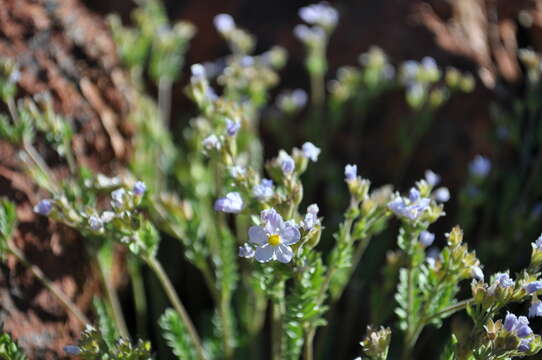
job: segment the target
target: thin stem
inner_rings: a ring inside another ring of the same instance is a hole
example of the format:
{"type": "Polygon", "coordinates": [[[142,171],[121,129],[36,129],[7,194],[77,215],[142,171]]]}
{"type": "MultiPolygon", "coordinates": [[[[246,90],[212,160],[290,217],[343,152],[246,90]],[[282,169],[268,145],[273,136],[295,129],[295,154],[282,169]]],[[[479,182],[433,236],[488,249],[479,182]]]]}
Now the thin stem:
{"type": "Polygon", "coordinates": [[[312,100],[312,106],[316,109],[320,109],[323,104],[325,96],[325,88],[324,84],[325,82],[324,75],[311,72],[310,75],[310,80],[312,100]]]}
{"type": "Polygon", "coordinates": [[[72,313],[82,325],[90,324],[89,320],[65,294],[55,286],[53,284],[43,273],[40,268],[31,264],[20,250],[13,244],[11,240],[7,240],[9,250],[18,260],[22,264],[29,269],[32,273],[51,293],[62,305],[67,311],[72,313]]]}
{"type": "Polygon", "coordinates": [[[162,116],[163,123],[166,128],[169,124],[171,109],[171,100],[172,82],[169,78],[165,77],[160,77],[158,85],[158,99],[160,112],[162,116]]]}
{"type": "Polygon", "coordinates": [[[234,351],[232,346],[231,323],[230,305],[230,301],[229,297],[222,295],[220,303],[220,315],[222,322],[223,332],[222,337],[224,349],[224,358],[227,360],[233,359],[234,351]]]}
{"type": "Polygon", "coordinates": [[[313,342],[315,333],[315,329],[311,328],[306,334],[305,338],[304,349],[304,360],[313,360],[314,356],[313,349],[313,342]]]}
{"type": "Polygon", "coordinates": [[[111,308],[113,318],[118,329],[122,337],[128,339],[130,338],[129,334],[124,317],[122,312],[122,308],[117,294],[111,281],[111,279],[105,265],[99,257],[96,260],[96,265],[98,269],[106,295],[106,296],[111,308]]]}
{"type": "Polygon", "coordinates": [[[199,360],[206,360],[205,352],[196,329],[193,324],[184,306],[178,296],[168,276],[158,261],[153,257],[145,257],[144,259],[159,280],[166,294],[174,308],[181,318],[184,325],[187,329],[197,353],[199,360]]]}
{"type": "Polygon", "coordinates": [[[275,299],[272,303],[272,360],[282,360],[281,351],[282,319],[282,315],[281,300],[275,299]]]}
{"type": "Polygon", "coordinates": [[[145,338],[147,334],[147,329],[146,325],[147,321],[147,301],[145,292],[143,276],[142,276],[140,264],[137,258],[133,256],[131,256],[128,262],[128,268],[131,279],[136,319],[138,335],[145,338]]]}
{"type": "Polygon", "coordinates": [[[465,300],[458,302],[455,304],[445,308],[442,310],[428,317],[424,320],[425,323],[429,323],[430,321],[443,315],[448,314],[450,315],[458,311],[465,309],[468,305],[472,303],[474,299],[470,298],[465,300]]]}

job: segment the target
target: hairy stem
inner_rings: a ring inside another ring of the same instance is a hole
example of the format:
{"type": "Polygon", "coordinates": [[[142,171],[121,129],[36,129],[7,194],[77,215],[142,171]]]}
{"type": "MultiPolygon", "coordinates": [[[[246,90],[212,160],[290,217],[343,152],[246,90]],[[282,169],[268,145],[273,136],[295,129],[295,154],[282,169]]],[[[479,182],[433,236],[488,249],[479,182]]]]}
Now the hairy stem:
{"type": "Polygon", "coordinates": [[[142,337],[147,337],[146,322],[147,324],[147,313],[148,313],[144,282],[139,261],[135,256],[131,256],[128,263],[128,272],[129,270],[132,285],[135,313],[136,311],[136,319],[138,335],[142,337]]]}
{"type": "Polygon", "coordinates": [[[196,349],[196,352],[200,360],[207,360],[206,355],[199,336],[184,306],[178,296],[168,276],[158,261],[153,257],[145,257],[144,259],[159,280],[167,296],[174,308],[180,316],[183,323],[189,333],[189,335],[196,349]]]}
{"type": "Polygon", "coordinates": [[[11,240],[7,241],[9,251],[17,258],[19,262],[29,269],[32,273],[51,293],[62,305],[66,310],[74,315],[82,325],[90,324],[89,320],[65,294],[55,286],[52,283],[37,266],[31,264],[20,250],[15,246],[11,240]]]}

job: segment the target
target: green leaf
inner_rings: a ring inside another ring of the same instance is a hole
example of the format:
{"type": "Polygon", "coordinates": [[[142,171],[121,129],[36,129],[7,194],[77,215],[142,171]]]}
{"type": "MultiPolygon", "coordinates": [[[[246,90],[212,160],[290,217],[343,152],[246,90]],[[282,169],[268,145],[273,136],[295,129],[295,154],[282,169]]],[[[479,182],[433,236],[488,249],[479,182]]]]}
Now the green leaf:
{"type": "Polygon", "coordinates": [[[19,346],[17,342],[7,333],[3,331],[2,326],[0,326],[0,360],[26,360],[27,358],[23,351],[19,346]]]}
{"type": "Polygon", "coordinates": [[[162,330],[162,334],[168,345],[172,350],[173,353],[180,359],[193,359],[197,357],[194,351],[194,347],[192,343],[188,332],[180,318],[180,316],[172,309],[167,309],[159,320],[159,324],[162,330]]]}
{"type": "Polygon", "coordinates": [[[103,300],[99,298],[94,298],[93,302],[96,312],[98,319],[98,324],[100,331],[107,346],[111,349],[115,346],[115,343],[119,337],[113,318],[111,317],[107,307],[103,300]]]}

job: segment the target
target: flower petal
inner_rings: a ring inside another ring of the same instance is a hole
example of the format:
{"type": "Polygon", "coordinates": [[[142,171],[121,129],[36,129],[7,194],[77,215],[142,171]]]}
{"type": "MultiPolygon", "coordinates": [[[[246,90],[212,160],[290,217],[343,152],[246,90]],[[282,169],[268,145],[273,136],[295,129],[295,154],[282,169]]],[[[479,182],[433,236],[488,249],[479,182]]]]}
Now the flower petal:
{"type": "Polygon", "coordinates": [[[267,262],[273,259],[275,255],[275,248],[270,245],[266,244],[262,246],[257,248],[254,257],[258,262],[263,263],[267,262]]]}
{"type": "Polygon", "coordinates": [[[292,249],[288,246],[283,244],[280,244],[275,250],[276,259],[280,262],[285,263],[289,263],[293,257],[293,253],[292,249]]]}
{"type": "Polygon", "coordinates": [[[290,223],[286,223],[284,227],[281,230],[279,235],[280,235],[285,245],[290,245],[294,244],[299,241],[300,237],[300,233],[298,229],[294,225],[290,223]]]}
{"type": "Polygon", "coordinates": [[[266,210],[262,211],[261,216],[262,221],[265,223],[265,228],[269,233],[273,234],[277,234],[277,229],[281,229],[284,225],[283,219],[279,213],[275,209],[271,208],[266,210]]]}
{"type": "Polygon", "coordinates": [[[258,226],[253,226],[249,228],[248,233],[249,237],[249,241],[255,244],[262,245],[266,244],[267,242],[267,234],[265,230],[262,227],[258,226]]]}

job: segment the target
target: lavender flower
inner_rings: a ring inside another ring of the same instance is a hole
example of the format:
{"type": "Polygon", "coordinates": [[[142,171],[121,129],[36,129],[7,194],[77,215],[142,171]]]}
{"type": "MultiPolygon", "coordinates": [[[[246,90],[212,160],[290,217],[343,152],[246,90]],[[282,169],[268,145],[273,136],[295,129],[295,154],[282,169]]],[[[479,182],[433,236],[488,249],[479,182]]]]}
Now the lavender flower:
{"type": "Polygon", "coordinates": [[[51,200],[48,199],[44,199],[34,206],[33,211],[38,214],[40,215],[47,216],[49,215],[53,208],[53,204],[51,200]]]}
{"type": "Polygon", "coordinates": [[[338,14],[337,10],[327,4],[328,3],[323,2],[319,4],[315,4],[301,8],[298,13],[301,19],[309,24],[318,25],[328,29],[332,29],[336,26],[338,19],[338,14]]]}
{"type": "Polygon", "coordinates": [[[412,221],[416,221],[423,213],[429,209],[430,203],[430,199],[421,196],[418,190],[414,188],[411,188],[408,198],[398,196],[387,204],[389,209],[398,216],[401,217],[406,218],[412,221]]]}
{"type": "Polygon", "coordinates": [[[247,258],[253,258],[255,254],[255,250],[247,243],[246,243],[239,247],[239,251],[238,253],[240,257],[247,258]]]}
{"type": "Polygon", "coordinates": [[[541,317],[542,315],[542,302],[538,300],[533,302],[532,302],[529,308],[528,315],[528,317],[532,318],[533,317],[541,317]]]}
{"type": "Polygon", "coordinates": [[[237,192],[230,192],[224,197],[220,198],[215,201],[214,208],[216,211],[228,213],[239,213],[242,209],[244,204],[240,194],[237,192]]]}
{"type": "Polygon", "coordinates": [[[273,190],[273,181],[269,179],[262,179],[260,183],[253,188],[253,195],[260,201],[266,201],[270,199],[273,195],[274,191],[273,190]]]}
{"type": "Polygon", "coordinates": [[[426,71],[431,71],[438,70],[438,67],[436,62],[434,58],[430,57],[427,56],[422,59],[421,63],[423,67],[426,71]]]}
{"type": "Polygon", "coordinates": [[[531,328],[528,325],[524,324],[519,324],[516,330],[516,335],[520,338],[525,338],[533,334],[533,332],[531,328]]]}
{"type": "Polygon", "coordinates": [[[206,79],[206,71],[204,66],[200,64],[196,63],[191,66],[191,72],[192,76],[191,80],[192,82],[201,81],[206,79]]]}
{"type": "Polygon", "coordinates": [[[350,181],[354,181],[357,177],[357,165],[353,165],[349,164],[345,166],[344,175],[345,173],[345,181],[350,182],[350,181]]]}
{"type": "Polygon", "coordinates": [[[542,290],[542,281],[534,281],[530,283],[529,283],[524,287],[526,291],[530,294],[542,290]]]}
{"type": "Polygon", "coordinates": [[[433,187],[437,185],[440,181],[441,179],[439,175],[435,173],[431,170],[426,170],[425,173],[425,179],[428,184],[433,187]]]}
{"type": "Polygon", "coordinates": [[[111,199],[112,197],[111,203],[112,207],[116,209],[120,208],[124,205],[126,194],[126,190],[123,188],[119,188],[111,193],[111,199]]]}
{"type": "Polygon", "coordinates": [[[94,216],[90,216],[88,220],[89,226],[93,231],[98,232],[103,230],[103,225],[104,227],[102,220],[96,216],[92,215],[94,216]]]}
{"type": "Polygon", "coordinates": [[[310,28],[305,25],[297,25],[294,29],[294,35],[301,41],[306,44],[319,44],[324,42],[326,37],[325,31],[319,27],[314,27],[310,28]]]}
{"type": "Polygon", "coordinates": [[[505,288],[510,287],[515,285],[514,281],[510,278],[508,273],[497,273],[495,276],[495,284],[496,284],[501,287],[505,288]]]}
{"type": "Polygon", "coordinates": [[[439,187],[441,188],[436,189],[433,194],[436,201],[443,203],[449,201],[450,197],[450,193],[448,188],[444,187],[439,187]]]}
{"type": "Polygon", "coordinates": [[[298,108],[301,108],[305,106],[307,102],[308,97],[306,91],[302,89],[296,89],[291,92],[291,100],[294,105],[298,108]]]}
{"type": "Polygon", "coordinates": [[[215,27],[219,32],[224,34],[229,32],[235,28],[235,24],[234,20],[231,15],[222,13],[223,14],[219,14],[214,17],[214,23],[215,27]]]}
{"type": "Polygon", "coordinates": [[[137,181],[134,185],[132,190],[135,196],[140,196],[144,194],[146,190],[146,186],[144,182],[140,181],[137,181]]]}
{"type": "Polygon", "coordinates": [[[491,169],[491,163],[489,159],[483,156],[479,155],[477,155],[469,165],[469,170],[472,175],[479,178],[484,178],[487,176],[491,169]]]}
{"type": "Polygon", "coordinates": [[[275,260],[284,263],[290,262],[293,256],[293,251],[290,246],[298,242],[300,238],[300,233],[296,226],[290,221],[284,222],[281,216],[273,209],[268,209],[261,212],[262,226],[252,226],[248,232],[250,242],[258,246],[255,252],[255,259],[259,262],[263,263],[275,260]]]}
{"type": "Polygon", "coordinates": [[[425,247],[428,247],[434,242],[435,236],[433,233],[424,230],[420,233],[419,238],[420,243],[425,247]]]}
{"type": "Polygon", "coordinates": [[[218,150],[222,147],[218,138],[215,134],[211,134],[203,140],[202,144],[205,149],[207,150],[211,150],[215,149],[218,150]]]}
{"type": "Polygon", "coordinates": [[[526,352],[530,351],[530,344],[532,340],[533,339],[530,338],[526,339],[522,339],[517,349],[518,351],[522,352],[526,352]]]}
{"type": "Polygon", "coordinates": [[[320,149],[310,142],[305,142],[302,147],[303,156],[306,158],[312,160],[310,161],[316,162],[321,151],[320,149]]]}
{"type": "Polygon", "coordinates": [[[295,163],[292,157],[289,155],[285,153],[281,153],[280,160],[280,165],[282,170],[284,174],[290,174],[294,171],[295,167],[295,163]]]}
{"type": "Polygon", "coordinates": [[[246,174],[246,170],[244,167],[237,165],[234,166],[230,168],[230,173],[232,177],[237,178],[244,176],[246,174]]]}
{"type": "Polygon", "coordinates": [[[312,204],[307,208],[307,212],[305,216],[302,224],[304,229],[308,231],[312,229],[315,225],[319,225],[320,221],[318,217],[319,208],[317,204],[312,204]]]}
{"type": "Polygon", "coordinates": [[[509,312],[508,311],[504,321],[504,327],[506,331],[512,332],[515,328],[517,324],[518,320],[516,315],[512,313],[509,312]]]}
{"type": "Polygon", "coordinates": [[[542,250],[542,235],[540,235],[538,239],[534,242],[531,244],[533,248],[533,249],[542,250]]]}
{"type": "Polygon", "coordinates": [[[471,275],[475,280],[480,281],[484,281],[485,276],[482,270],[479,266],[473,266],[471,269],[471,275]]]}
{"type": "Polygon", "coordinates": [[[235,136],[239,130],[241,126],[239,122],[234,121],[230,119],[227,119],[226,122],[226,131],[229,137],[230,136],[235,136]]]}

